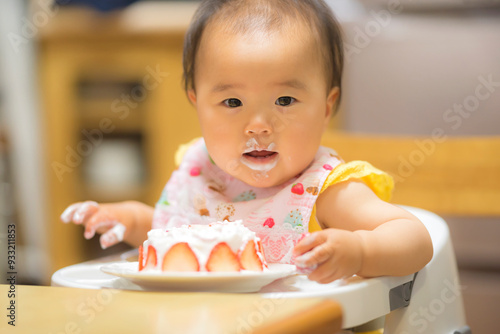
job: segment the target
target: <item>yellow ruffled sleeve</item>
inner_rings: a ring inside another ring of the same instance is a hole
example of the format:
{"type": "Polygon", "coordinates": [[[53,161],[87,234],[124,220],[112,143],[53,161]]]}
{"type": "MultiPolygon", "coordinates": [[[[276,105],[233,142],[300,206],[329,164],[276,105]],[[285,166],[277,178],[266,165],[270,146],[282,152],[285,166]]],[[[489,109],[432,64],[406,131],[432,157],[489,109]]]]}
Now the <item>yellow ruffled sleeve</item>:
{"type": "MultiPolygon", "coordinates": [[[[330,186],[345,181],[355,179],[359,179],[369,186],[376,195],[381,199],[385,201],[389,201],[391,197],[394,186],[394,180],[390,175],[376,168],[369,163],[364,161],[352,161],[347,163],[343,163],[337,166],[329,175],[323,185],[320,194],[330,186]]],[[[314,206],[309,225],[309,232],[321,230],[321,228],[316,220],[316,207],[314,206]]]]}
{"type": "Polygon", "coordinates": [[[189,148],[199,140],[200,140],[201,137],[198,137],[185,144],[181,144],[178,148],[175,154],[174,158],[176,167],[179,167],[183,159],[185,154],[189,148]]]}

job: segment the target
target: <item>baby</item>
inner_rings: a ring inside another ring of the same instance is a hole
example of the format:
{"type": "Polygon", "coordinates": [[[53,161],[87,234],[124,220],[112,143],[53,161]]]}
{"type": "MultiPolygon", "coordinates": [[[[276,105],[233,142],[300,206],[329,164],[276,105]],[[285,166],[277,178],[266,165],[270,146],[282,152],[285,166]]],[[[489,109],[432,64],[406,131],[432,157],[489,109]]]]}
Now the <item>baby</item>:
{"type": "Polygon", "coordinates": [[[406,275],[418,271],[431,259],[433,251],[430,236],[421,222],[408,212],[387,202],[393,183],[388,175],[363,162],[344,163],[334,151],[320,146],[321,137],[340,100],[343,56],[340,30],[328,6],[321,0],[208,0],[202,2],[186,35],[184,54],[184,78],[187,95],[197,110],[203,137],[183,147],[177,155],[179,167],[172,175],[155,209],[137,202],[106,204],[87,202],[73,204],[61,215],[62,221],[85,225],[84,238],[92,238],[96,232],[101,234],[101,245],[105,248],[123,240],[134,246],[142,244],[151,228],[240,219],[261,238],[269,262],[295,263],[309,270],[309,278],[322,284],[355,274],[367,277],[386,275],[406,275]]]}

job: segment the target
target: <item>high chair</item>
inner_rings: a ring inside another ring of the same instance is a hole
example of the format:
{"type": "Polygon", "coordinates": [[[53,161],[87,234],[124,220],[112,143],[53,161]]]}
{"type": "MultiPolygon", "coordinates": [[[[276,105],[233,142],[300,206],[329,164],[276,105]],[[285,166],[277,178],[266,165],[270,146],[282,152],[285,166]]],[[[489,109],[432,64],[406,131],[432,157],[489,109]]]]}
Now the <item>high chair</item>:
{"type": "Polygon", "coordinates": [[[354,277],[341,282],[322,285],[296,277],[284,284],[269,287],[267,296],[273,298],[300,297],[305,290],[310,297],[312,291],[317,291],[316,295],[336,299],[343,307],[343,326],[347,333],[421,334],[470,334],[471,330],[466,323],[464,308],[456,261],[448,227],[445,221],[435,213],[446,215],[485,216],[500,216],[500,137],[473,137],[467,138],[447,137],[443,135],[426,138],[416,138],[360,135],[329,131],[323,137],[323,145],[334,148],[345,161],[358,160],[368,161],[379,169],[389,172],[394,178],[396,185],[393,203],[409,205],[403,207],[419,218],[429,231],[434,247],[433,259],[416,274],[403,277],[383,277],[364,279],[354,277]]]}

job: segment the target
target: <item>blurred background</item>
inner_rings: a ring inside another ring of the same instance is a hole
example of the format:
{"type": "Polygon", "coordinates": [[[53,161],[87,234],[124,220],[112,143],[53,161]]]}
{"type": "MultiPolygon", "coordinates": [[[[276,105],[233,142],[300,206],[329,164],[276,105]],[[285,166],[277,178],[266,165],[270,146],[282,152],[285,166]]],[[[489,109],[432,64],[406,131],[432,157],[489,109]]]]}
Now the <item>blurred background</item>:
{"type": "MultiPolygon", "coordinates": [[[[84,241],[81,228],[62,224],[58,218],[66,206],[74,202],[90,199],[105,202],[137,199],[153,206],[174,167],[173,156],[177,146],[200,134],[193,108],[187,101],[181,86],[182,46],[184,32],[197,5],[197,1],[94,1],[5,0],[0,3],[0,239],[5,244],[8,224],[16,224],[17,260],[20,284],[50,284],[50,276],[56,270],[65,266],[128,249],[127,245],[120,245],[105,251],[101,250],[96,239],[84,241]]],[[[430,137],[437,128],[447,136],[500,136],[500,2],[496,0],[393,0],[329,0],[344,30],[346,47],[343,105],[331,127],[354,133],[430,137]]],[[[493,333],[496,329],[495,313],[500,307],[500,217],[475,217],[445,216],[450,228],[459,266],[469,324],[475,333],[493,333]]],[[[0,258],[0,265],[5,266],[5,258],[0,258]]]]}

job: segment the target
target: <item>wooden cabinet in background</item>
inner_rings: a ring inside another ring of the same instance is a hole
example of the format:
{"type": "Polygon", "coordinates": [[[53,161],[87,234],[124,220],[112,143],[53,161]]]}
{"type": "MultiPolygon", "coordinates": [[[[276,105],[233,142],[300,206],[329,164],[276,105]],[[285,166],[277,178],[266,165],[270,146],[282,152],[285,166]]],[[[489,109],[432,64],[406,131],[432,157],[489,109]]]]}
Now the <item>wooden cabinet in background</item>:
{"type": "Polygon", "coordinates": [[[98,243],[84,240],[82,227],[60,223],[59,216],[70,203],[87,200],[110,202],[135,199],[153,206],[174,167],[174,153],[179,145],[200,135],[195,110],[189,103],[182,88],[182,50],[184,34],[197,3],[137,3],[137,4],[119,12],[105,15],[81,8],[60,10],[40,32],[39,63],[41,93],[45,136],[44,141],[46,164],[50,219],[47,223],[47,230],[51,271],[105,254],[98,250],[98,243]],[[101,162],[107,159],[118,168],[106,171],[101,162]],[[122,147],[125,154],[119,155],[116,147],[122,147]],[[125,176],[124,182],[120,182],[119,173],[125,176]]]}

